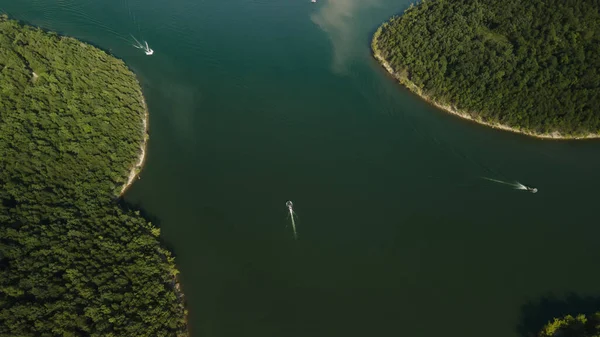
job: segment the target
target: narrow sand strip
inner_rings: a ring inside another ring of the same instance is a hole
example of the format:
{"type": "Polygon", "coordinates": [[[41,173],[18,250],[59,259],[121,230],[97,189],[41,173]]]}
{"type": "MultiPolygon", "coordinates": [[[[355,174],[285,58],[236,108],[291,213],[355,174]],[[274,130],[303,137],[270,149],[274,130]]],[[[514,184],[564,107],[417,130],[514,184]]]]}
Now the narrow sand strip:
{"type": "Polygon", "coordinates": [[[131,168],[129,175],[128,180],[123,186],[120,192],[119,196],[122,196],[126,191],[133,183],[135,179],[141,171],[145,161],[146,155],[146,149],[149,136],[148,135],[148,126],[149,114],[147,106],[144,98],[141,92],[139,92],[140,96],[144,109],[144,116],[142,125],[143,135],[143,140],[140,146],[140,152],[137,163],[131,168]]]}

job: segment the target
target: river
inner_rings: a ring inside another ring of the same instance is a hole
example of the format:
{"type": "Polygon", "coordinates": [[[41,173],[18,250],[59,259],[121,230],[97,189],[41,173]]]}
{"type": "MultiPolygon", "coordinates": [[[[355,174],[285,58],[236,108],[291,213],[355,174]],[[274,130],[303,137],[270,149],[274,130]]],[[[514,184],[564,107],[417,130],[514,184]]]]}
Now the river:
{"type": "Polygon", "coordinates": [[[600,273],[594,264],[600,259],[597,203],[600,186],[600,141],[561,141],[539,140],[480,126],[437,110],[399,86],[369,54],[371,36],[381,22],[407,8],[411,0],[233,0],[103,0],[0,0],[0,10],[17,19],[87,41],[123,58],[139,76],[150,111],[150,138],[147,161],[140,178],[126,194],[126,201],[142,209],[160,227],[164,242],[175,253],[189,310],[189,323],[193,337],[268,337],[397,336],[516,337],[524,334],[520,326],[537,318],[544,308],[535,304],[551,295],[599,296],[600,273]],[[130,34],[148,41],[155,52],[150,58],[127,42],[130,34]],[[535,195],[481,178],[520,182],[540,189],[535,195]],[[298,240],[294,240],[285,202],[292,199],[297,214],[298,240]]]}

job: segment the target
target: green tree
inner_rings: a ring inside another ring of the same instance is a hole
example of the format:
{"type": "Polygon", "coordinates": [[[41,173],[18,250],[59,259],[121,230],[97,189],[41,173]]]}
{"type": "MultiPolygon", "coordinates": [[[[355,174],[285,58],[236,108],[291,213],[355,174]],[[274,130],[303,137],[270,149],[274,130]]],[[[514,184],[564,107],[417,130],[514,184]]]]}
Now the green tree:
{"type": "Polygon", "coordinates": [[[539,333],[539,337],[556,337],[560,336],[565,337],[600,337],[600,313],[596,313],[591,315],[586,315],[580,314],[575,316],[569,315],[560,318],[556,318],[552,321],[546,324],[539,333]]]}

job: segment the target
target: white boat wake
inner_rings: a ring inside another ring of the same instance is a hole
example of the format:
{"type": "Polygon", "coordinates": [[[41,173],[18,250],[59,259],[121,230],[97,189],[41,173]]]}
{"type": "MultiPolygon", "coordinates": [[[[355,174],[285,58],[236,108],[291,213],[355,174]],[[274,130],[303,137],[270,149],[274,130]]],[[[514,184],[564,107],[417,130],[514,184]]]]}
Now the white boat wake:
{"type": "Polygon", "coordinates": [[[519,182],[513,182],[515,183],[507,182],[503,181],[485,177],[481,177],[483,179],[494,182],[511,186],[515,189],[528,191],[532,193],[537,193],[539,189],[532,187],[531,187],[524,185],[519,182]]]}
{"type": "Polygon", "coordinates": [[[131,36],[135,42],[132,46],[138,49],[140,49],[144,50],[145,54],[149,56],[152,55],[153,55],[154,51],[149,47],[147,41],[144,41],[143,45],[140,41],[138,41],[132,34],[131,36]]]}
{"type": "Polygon", "coordinates": [[[295,214],[295,213],[293,210],[293,205],[292,201],[287,201],[286,204],[286,208],[287,206],[291,219],[292,227],[295,240],[296,238],[297,240],[297,234],[295,222],[294,218],[295,214]]]}

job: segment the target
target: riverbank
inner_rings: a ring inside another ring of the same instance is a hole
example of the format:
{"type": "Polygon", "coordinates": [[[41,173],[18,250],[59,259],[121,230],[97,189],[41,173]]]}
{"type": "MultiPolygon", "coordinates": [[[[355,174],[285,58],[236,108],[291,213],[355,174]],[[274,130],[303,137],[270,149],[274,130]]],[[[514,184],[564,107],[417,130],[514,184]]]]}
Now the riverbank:
{"type": "Polygon", "coordinates": [[[387,70],[389,74],[411,91],[427,102],[442,110],[467,120],[493,128],[529,136],[541,139],[568,140],[579,139],[591,139],[600,138],[600,134],[595,134],[591,133],[583,136],[573,136],[563,135],[557,131],[550,133],[538,133],[514,128],[504,124],[485,121],[478,117],[477,114],[466,111],[460,110],[453,106],[436,101],[424,93],[416,84],[406,77],[395,71],[382,54],[376,44],[377,39],[381,31],[381,26],[374,35],[371,46],[372,52],[375,59],[387,70]]]}
{"type": "Polygon", "coordinates": [[[144,112],[144,116],[142,124],[143,138],[142,142],[140,145],[140,153],[137,162],[131,167],[127,182],[123,186],[118,196],[122,196],[133,183],[138,176],[145,162],[146,154],[147,143],[149,138],[148,130],[149,126],[149,113],[145,99],[141,91],[139,93],[141,102],[143,106],[144,112]]]}
{"type": "Polygon", "coordinates": [[[177,337],[189,337],[190,333],[189,332],[189,314],[186,308],[185,301],[185,295],[182,289],[181,284],[181,283],[178,276],[180,274],[178,274],[173,277],[173,286],[178,300],[184,312],[184,317],[185,325],[186,327],[184,332],[180,333],[177,337]]]}
{"type": "MultiPolygon", "coordinates": [[[[130,170],[127,182],[123,186],[120,192],[119,197],[123,196],[124,194],[134,182],[139,175],[145,162],[147,150],[147,145],[149,137],[149,112],[143,93],[139,91],[139,97],[142,103],[144,111],[144,115],[142,123],[143,139],[140,145],[140,152],[137,160],[130,170]]],[[[172,286],[184,313],[184,318],[186,327],[185,331],[178,334],[177,337],[189,337],[188,324],[188,315],[187,310],[185,307],[185,296],[181,288],[181,284],[176,273],[173,277],[172,286]]],[[[169,257],[164,259],[168,261],[169,257]]]]}

